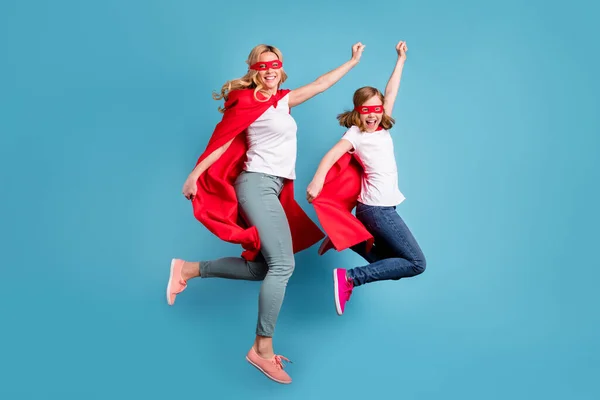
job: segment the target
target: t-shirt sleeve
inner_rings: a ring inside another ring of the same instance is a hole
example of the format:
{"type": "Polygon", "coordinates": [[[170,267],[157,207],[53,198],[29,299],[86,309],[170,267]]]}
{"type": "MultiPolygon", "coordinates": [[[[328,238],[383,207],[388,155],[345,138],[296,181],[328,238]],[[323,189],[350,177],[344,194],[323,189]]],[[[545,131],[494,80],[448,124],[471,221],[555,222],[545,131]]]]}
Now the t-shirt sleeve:
{"type": "Polygon", "coordinates": [[[356,151],[360,145],[360,140],[362,136],[357,127],[353,126],[343,135],[342,139],[348,140],[352,145],[354,150],[350,151],[352,153],[356,151]]]}

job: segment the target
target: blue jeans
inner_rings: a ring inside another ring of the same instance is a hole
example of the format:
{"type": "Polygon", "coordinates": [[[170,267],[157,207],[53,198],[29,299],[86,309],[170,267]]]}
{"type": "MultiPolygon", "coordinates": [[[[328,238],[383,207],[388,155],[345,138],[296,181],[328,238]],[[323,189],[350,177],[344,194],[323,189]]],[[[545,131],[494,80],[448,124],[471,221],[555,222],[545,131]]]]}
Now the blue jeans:
{"type": "Polygon", "coordinates": [[[370,206],[358,203],[356,210],[356,217],[374,237],[375,241],[370,251],[366,253],[366,243],[361,243],[352,247],[352,249],[370,263],[364,266],[354,268],[347,271],[348,278],[357,286],[372,282],[386,280],[396,280],[421,274],[426,269],[426,261],[421,249],[414,237],[402,219],[398,214],[395,206],[388,207],[370,206]]]}

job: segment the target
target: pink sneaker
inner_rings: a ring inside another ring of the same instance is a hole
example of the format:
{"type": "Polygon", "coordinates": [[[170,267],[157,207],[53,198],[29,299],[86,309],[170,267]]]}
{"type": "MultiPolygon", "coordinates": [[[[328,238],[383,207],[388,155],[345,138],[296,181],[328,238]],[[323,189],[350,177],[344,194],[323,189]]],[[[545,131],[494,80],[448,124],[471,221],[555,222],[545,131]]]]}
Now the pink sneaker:
{"type": "Polygon", "coordinates": [[[346,302],[349,301],[353,288],[353,284],[349,282],[346,276],[346,270],[344,269],[338,268],[333,270],[334,288],[335,304],[338,315],[342,315],[344,313],[346,302]]]}
{"type": "Polygon", "coordinates": [[[167,287],[166,293],[167,297],[167,301],[169,305],[173,305],[175,301],[176,295],[182,292],[187,287],[187,283],[182,277],[182,269],[184,264],[184,260],[178,259],[172,259],[170,270],[170,275],[167,287]]]}
{"type": "Polygon", "coordinates": [[[283,370],[284,366],[282,360],[290,362],[287,358],[277,355],[269,359],[265,359],[257,354],[252,346],[246,357],[247,361],[261,371],[269,378],[276,382],[283,384],[288,384],[292,382],[291,377],[283,370]]]}

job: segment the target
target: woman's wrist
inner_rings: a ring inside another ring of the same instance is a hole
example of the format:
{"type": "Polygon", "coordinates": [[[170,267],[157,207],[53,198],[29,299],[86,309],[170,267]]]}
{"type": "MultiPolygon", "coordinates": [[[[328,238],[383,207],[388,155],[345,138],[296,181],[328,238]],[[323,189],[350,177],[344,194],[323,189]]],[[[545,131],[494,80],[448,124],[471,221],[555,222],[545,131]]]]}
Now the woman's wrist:
{"type": "Polygon", "coordinates": [[[315,174],[312,181],[313,183],[322,185],[324,182],[325,181],[325,177],[320,175],[321,174],[315,174]]]}

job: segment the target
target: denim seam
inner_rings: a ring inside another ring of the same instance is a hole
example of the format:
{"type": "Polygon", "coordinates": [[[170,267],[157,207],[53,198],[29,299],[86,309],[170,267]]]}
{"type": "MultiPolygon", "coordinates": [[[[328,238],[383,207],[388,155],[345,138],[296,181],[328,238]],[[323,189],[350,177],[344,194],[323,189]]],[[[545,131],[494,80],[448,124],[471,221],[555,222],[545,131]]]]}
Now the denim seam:
{"type": "MultiPolygon", "coordinates": [[[[393,220],[389,215],[384,215],[387,221],[392,227],[393,232],[394,232],[396,237],[393,239],[398,240],[399,238],[402,242],[404,250],[409,254],[411,258],[410,262],[414,264],[414,262],[417,258],[412,245],[406,240],[406,238],[398,228],[396,224],[393,220]]],[[[397,258],[402,258],[401,256],[397,258]]]]}

